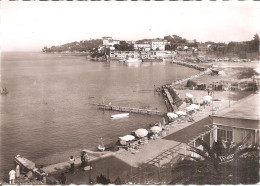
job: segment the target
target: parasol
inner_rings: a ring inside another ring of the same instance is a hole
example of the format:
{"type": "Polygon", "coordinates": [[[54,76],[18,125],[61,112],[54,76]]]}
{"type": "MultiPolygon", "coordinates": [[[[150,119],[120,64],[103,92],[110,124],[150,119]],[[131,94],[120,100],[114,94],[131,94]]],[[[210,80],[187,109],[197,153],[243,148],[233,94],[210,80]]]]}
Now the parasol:
{"type": "Polygon", "coordinates": [[[172,112],[168,112],[167,115],[169,118],[178,118],[178,115],[172,112]]]}
{"type": "Polygon", "coordinates": [[[135,132],[135,135],[138,137],[143,137],[147,136],[148,132],[146,129],[140,128],[141,129],[137,129],[135,132]]]}
{"type": "Polygon", "coordinates": [[[163,130],[162,129],[162,128],[158,126],[153,126],[150,130],[155,133],[157,133],[163,130]]]}

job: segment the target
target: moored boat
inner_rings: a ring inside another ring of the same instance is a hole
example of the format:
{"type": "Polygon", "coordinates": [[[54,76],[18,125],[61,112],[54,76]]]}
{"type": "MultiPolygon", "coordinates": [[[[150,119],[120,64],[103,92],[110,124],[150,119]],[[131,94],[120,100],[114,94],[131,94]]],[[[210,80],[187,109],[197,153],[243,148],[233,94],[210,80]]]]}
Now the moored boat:
{"type": "Polygon", "coordinates": [[[1,95],[7,95],[8,93],[7,89],[5,88],[4,87],[1,91],[1,95]]]}
{"type": "Polygon", "coordinates": [[[111,118],[118,118],[125,117],[129,116],[129,113],[123,113],[121,114],[111,115],[111,118]]]}
{"type": "Polygon", "coordinates": [[[124,61],[128,63],[138,62],[142,62],[142,60],[137,58],[130,58],[126,60],[124,61]]]}

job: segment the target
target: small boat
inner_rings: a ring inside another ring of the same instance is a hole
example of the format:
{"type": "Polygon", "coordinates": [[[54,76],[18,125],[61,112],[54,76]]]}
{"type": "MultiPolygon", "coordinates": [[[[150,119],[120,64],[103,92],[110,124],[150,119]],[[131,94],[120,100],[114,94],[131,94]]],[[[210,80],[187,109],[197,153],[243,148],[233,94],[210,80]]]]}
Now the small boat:
{"type": "Polygon", "coordinates": [[[98,145],[98,150],[102,152],[105,151],[105,146],[102,145],[98,145]]]}
{"type": "Polygon", "coordinates": [[[126,60],[125,61],[125,62],[130,63],[138,62],[142,62],[142,60],[137,58],[130,58],[126,60]]]}
{"type": "Polygon", "coordinates": [[[100,144],[98,146],[98,150],[102,152],[105,151],[105,146],[103,142],[103,141],[102,137],[100,140],[100,144]]]}
{"type": "Polygon", "coordinates": [[[121,59],[121,60],[118,61],[120,62],[125,62],[125,59],[121,59]]]}
{"type": "Polygon", "coordinates": [[[4,87],[1,91],[1,95],[7,95],[8,93],[7,89],[5,88],[4,87]]]}
{"type": "Polygon", "coordinates": [[[118,118],[125,117],[129,116],[129,113],[123,113],[121,114],[111,115],[111,118],[118,118]]]}

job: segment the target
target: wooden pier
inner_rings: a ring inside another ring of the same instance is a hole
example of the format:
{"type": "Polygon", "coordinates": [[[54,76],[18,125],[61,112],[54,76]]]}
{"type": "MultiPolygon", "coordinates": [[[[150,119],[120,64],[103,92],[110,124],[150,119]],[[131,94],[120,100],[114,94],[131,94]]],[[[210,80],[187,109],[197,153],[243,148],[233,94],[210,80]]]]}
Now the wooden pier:
{"type": "Polygon", "coordinates": [[[165,96],[166,96],[172,111],[174,111],[175,108],[173,102],[174,104],[174,101],[167,88],[166,90],[164,87],[163,91],[165,92],[165,96]]]}
{"type": "Polygon", "coordinates": [[[156,110],[142,109],[138,108],[134,108],[118,106],[110,105],[99,104],[97,105],[99,109],[110,110],[115,111],[126,112],[142,114],[152,115],[165,116],[166,114],[167,113],[156,110]]]}

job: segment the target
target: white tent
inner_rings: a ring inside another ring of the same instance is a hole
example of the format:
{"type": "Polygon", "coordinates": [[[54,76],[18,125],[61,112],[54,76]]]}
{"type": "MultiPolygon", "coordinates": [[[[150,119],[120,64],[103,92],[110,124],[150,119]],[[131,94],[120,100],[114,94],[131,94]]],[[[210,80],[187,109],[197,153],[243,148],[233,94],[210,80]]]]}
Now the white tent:
{"type": "Polygon", "coordinates": [[[182,111],[177,111],[176,114],[181,115],[186,115],[186,112],[182,111]]]}
{"type": "Polygon", "coordinates": [[[227,76],[226,75],[224,71],[219,71],[218,74],[219,75],[225,77],[223,76],[227,76]]]}

